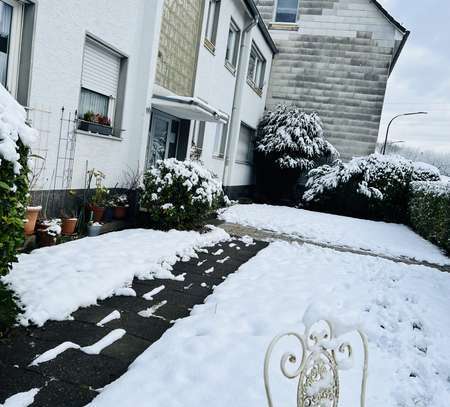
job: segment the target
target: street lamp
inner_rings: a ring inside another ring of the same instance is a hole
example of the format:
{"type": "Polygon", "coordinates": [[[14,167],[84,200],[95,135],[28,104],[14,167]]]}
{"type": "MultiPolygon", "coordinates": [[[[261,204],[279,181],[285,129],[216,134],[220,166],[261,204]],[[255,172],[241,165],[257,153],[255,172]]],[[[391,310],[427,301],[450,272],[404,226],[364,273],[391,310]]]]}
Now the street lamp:
{"type": "Polygon", "coordinates": [[[385,155],[386,151],[387,144],[390,127],[393,121],[399,117],[406,116],[421,115],[425,115],[429,113],[427,112],[411,112],[409,113],[405,113],[394,116],[389,123],[387,129],[384,143],[382,151],[382,154],[385,155]]]}

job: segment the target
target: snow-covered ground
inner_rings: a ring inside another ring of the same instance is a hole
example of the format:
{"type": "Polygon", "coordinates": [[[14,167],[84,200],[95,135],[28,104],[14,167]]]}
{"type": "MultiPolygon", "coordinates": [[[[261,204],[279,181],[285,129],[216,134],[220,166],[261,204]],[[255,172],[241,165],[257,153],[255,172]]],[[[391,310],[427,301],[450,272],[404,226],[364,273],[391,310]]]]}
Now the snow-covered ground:
{"type": "Polygon", "coordinates": [[[405,257],[419,261],[425,261],[441,265],[450,264],[450,259],[443,254],[438,248],[415,233],[405,225],[365,220],[280,206],[260,205],[254,204],[252,205],[236,205],[228,208],[219,215],[221,219],[230,222],[300,237],[312,241],[356,249],[360,249],[374,253],[395,257],[405,257]]]}
{"type": "Polygon", "coordinates": [[[134,277],[149,279],[156,277],[165,278],[172,278],[171,267],[178,259],[196,255],[193,249],[206,246],[211,246],[220,241],[227,240],[230,236],[221,229],[212,228],[210,232],[203,234],[191,231],[187,232],[174,230],[167,232],[138,229],[112,233],[96,237],[81,239],[53,247],[36,250],[29,254],[22,254],[10,274],[3,278],[18,295],[25,309],[21,322],[25,324],[29,320],[40,326],[50,319],[63,320],[79,308],[95,304],[98,300],[123,292],[123,288],[130,284],[134,277]]]}
{"type": "MultiPolygon", "coordinates": [[[[157,407],[196,407],[200,406],[229,407],[258,407],[266,405],[262,371],[265,351],[271,339],[278,333],[291,330],[303,332],[302,316],[311,304],[326,306],[346,322],[360,321],[369,339],[369,368],[367,406],[400,407],[448,407],[450,398],[449,370],[450,355],[447,349],[450,342],[450,275],[422,266],[407,265],[373,257],[340,252],[315,246],[275,242],[262,251],[216,289],[203,305],[196,306],[191,316],[179,321],[133,363],[126,374],[107,387],[89,406],[96,407],[117,405],[134,407],[150,405],[157,407]]],[[[341,407],[356,407],[360,380],[361,347],[355,346],[355,369],[342,372],[341,380],[341,407]]],[[[295,383],[280,377],[278,360],[273,360],[271,373],[275,406],[295,406],[295,383]]],[[[275,357],[288,350],[286,343],[279,346],[275,357]]]]}

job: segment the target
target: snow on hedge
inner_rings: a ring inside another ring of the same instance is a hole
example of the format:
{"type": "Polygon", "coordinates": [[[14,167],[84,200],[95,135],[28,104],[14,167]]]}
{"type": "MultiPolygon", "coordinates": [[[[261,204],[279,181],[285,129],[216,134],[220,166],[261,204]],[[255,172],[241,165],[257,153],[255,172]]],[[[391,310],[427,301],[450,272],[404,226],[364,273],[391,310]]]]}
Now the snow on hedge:
{"type": "Polygon", "coordinates": [[[429,180],[436,181],[440,179],[440,174],[438,169],[428,164],[411,161],[396,155],[382,155],[376,153],[368,156],[358,157],[354,158],[348,163],[339,162],[332,166],[326,165],[314,169],[310,171],[308,181],[306,185],[307,189],[303,197],[306,202],[317,200],[328,192],[331,192],[353,180],[358,182],[356,192],[370,198],[378,200],[383,200],[384,196],[383,191],[380,185],[384,185],[388,191],[390,185],[396,183],[407,186],[412,181],[424,181],[429,180]]]}
{"type": "Polygon", "coordinates": [[[258,134],[256,142],[256,150],[265,154],[268,158],[273,160],[281,168],[288,168],[304,170],[309,170],[318,162],[326,158],[331,159],[336,158],[340,155],[335,148],[324,138],[323,131],[323,125],[317,113],[308,114],[293,106],[279,105],[272,111],[268,111],[264,116],[259,126],[258,134]]]}
{"type": "Polygon", "coordinates": [[[17,141],[20,139],[25,146],[31,146],[37,135],[37,131],[28,126],[25,121],[26,117],[26,113],[24,109],[9,93],[0,83],[0,165],[2,160],[8,161],[14,163],[14,170],[17,175],[20,171],[21,167],[18,161],[20,157],[18,151],[17,141]]]}
{"type": "Polygon", "coordinates": [[[207,233],[201,234],[197,232],[172,230],[168,232],[138,229],[112,233],[92,238],[85,238],[52,247],[36,250],[29,254],[19,255],[19,263],[14,264],[12,271],[3,279],[17,294],[25,309],[20,322],[26,325],[28,320],[38,325],[43,325],[49,319],[62,320],[81,307],[86,307],[96,303],[98,299],[102,299],[112,296],[116,290],[129,285],[134,277],[143,279],[164,278],[174,278],[171,272],[171,265],[175,263],[179,257],[195,256],[194,248],[209,246],[228,239],[229,235],[221,229],[213,228],[207,233]]]}
{"type": "MultiPolygon", "coordinates": [[[[98,407],[117,405],[129,407],[151,405],[155,407],[194,407],[203,406],[226,407],[254,407],[266,406],[263,376],[264,354],[272,338],[279,333],[289,331],[303,332],[303,316],[312,304],[330,310],[348,325],[361,323],[369,341],[367,407],[421,406],[447,407],[450,399],[449,375],[450,355],[446,350],[450,341],[450,275],[422,266],[411,266],[386,260],[310,246],[277,242],[262,251],[216,288],[203,304],[195,307],[190,317],[180,320],[134,362],[123,376],[105,388],[89,406],[98,407]]],[[[284,351],[300,351],[298,341],[283,342],[276,348],[270,371],[275,406],[296,406],[296,382],[281,377],[278,364],[284,351]]],[[[362,355],[357,336],[351,334],[344,337],[354,341],[354,368],[340,372],[340,407],[359,407],[362,355]]]]}
{"type": "Polygon", "coordinates": [[[221,211],[219,217],[225,221],[291,235],[315,242],[322,243],[368,251],[377,254],[395,257],[404,257],[439,264],[450,264],[450,260],[435,246],[412,231],[404,225],[366,220],[279,206],[259,205],[236,205],[221,211]]]}
{"type": "Polygon", "coordinates": [[[434,196],[443,196],[450,197],[450,185],[448,182],[442,181],[431,182],[423,181],[415,181],[417,182],[412,182],[410,187],[413,192],[419,192],[433,195],[434,196]]]}

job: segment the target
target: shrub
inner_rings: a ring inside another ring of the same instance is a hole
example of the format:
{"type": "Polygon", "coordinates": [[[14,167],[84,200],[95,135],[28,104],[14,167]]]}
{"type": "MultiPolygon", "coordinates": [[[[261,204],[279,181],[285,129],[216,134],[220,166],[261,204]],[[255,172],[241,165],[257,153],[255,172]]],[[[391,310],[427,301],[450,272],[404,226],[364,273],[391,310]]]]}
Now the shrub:
{"type": "Polygon", "coordinates": [[[226,197],[224,196],[221,183],[210,172],[197,162],[187,161],[182,162],[175,159],[168,159],[163,161],[159,160],[155,167],[144,173],[144,185],[140,202],[141,206],[147,210],[151,222],[163,229],[173,228],[186,229],[200,225],[206,217],[225,204],[226,197]]]}
{"type": "MultiPolygon", "coordinates": [[[[9,271],[12,263],[17,261],[17,252],[23,243],[24,236],[23,225],[28,197],[28,147],[36,133],[25,124],[25,111],[10,95],[4,88],[0,86],[0,213],[0,277],[5,276],[9,271]]],[[[5,284],[0,281],[0,337],[15,321],[19,310],[12,293],[5,284]]]]}
{"type": "Polygon", "coordinates": [[[260,123],[256,143],[256,150],[265,155],[268,160],[274,162],[280,169],[297,169],[301,171],[308,170],[324,160],[338,158],[338,152],[323,136],[322,122],[316,113],[308,114],[295,107],[289,107],[285,105],[279,105],[275,110],[267,112],[260,123]]]}
{"type": "Polygon", "coordinates": [[[373,154],[369,156],[355,158],[348,163],[339,162],[333,166],[325,165],[310,171],[305,193],[303,197],[305,205],[313,209],[345,215],[371,219],[398,222],[407,222],[407,206],[410,182],[420,180],[436,181],[440,178],[439,171],[431,166],[410,161],[398,156],[385,156],[377,154],[373,154]]]}
{"type": "Polygon", "coordinates": [[[425,238],[436,244],[445,250],[450,254],[450,184],[441,182],[425,182],[415,182],[411,183],[410,191],[409,212],[410,223],[414,230],[425,238]]]}

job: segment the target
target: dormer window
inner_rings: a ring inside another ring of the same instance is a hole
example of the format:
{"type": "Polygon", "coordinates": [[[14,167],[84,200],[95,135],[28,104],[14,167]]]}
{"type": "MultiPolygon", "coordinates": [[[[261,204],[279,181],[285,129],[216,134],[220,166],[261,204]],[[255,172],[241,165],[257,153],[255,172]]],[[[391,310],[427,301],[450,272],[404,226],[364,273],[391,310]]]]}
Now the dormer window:
{"type": "Polygon", "coordinates": [[[277,2],[275,18],[275,22],[284,23],[296,23],[299,3],[299,0],[278,0],[277,2]]]}

